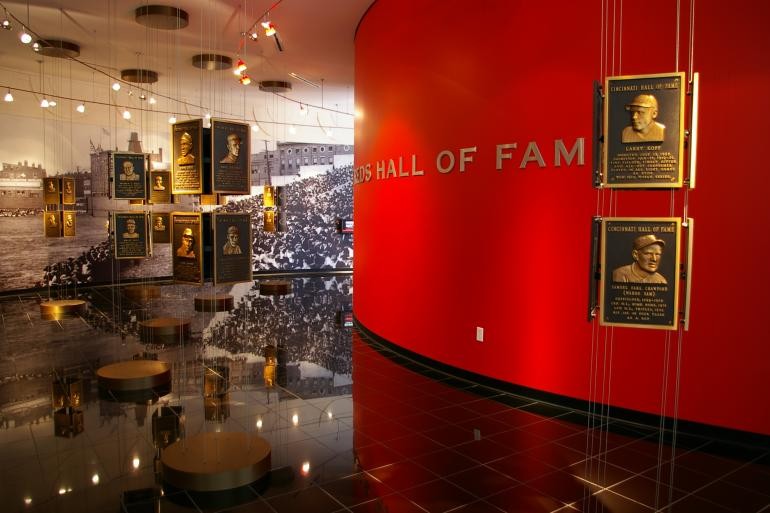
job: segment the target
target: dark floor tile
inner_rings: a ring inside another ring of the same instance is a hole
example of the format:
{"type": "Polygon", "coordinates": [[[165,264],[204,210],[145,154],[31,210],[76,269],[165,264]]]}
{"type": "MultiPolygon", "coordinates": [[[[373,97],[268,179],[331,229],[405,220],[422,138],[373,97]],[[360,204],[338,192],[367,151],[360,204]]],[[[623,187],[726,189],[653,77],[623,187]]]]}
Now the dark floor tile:
{"type": "Polygon", "coordinates": [[[521,428],[530,425],[534,423],[543,421],[545,417],[519,409],[509,409],[511,410],[504,411],[491,415],[490,418],[503,422],[513,428],[521,428]]]}
{"type": "Polygon", "coordinates": [[[535,489],[525,485],[521,485],[501,492],[486,498],[484,500],[506,512],[513,513],[550,513],[565,505],[535,489]]]}
{"type": "MultiPolygon", "coordinates": [[[[770,496],[757,492],[752,491],[724,482],[719,482],[708,485],[694,493],[695,497],[709,501],[740,513],[755,513],[770,505],[770,496]]],[[[770,493],[770,480],[764,490],[770,493]]]]}
{"type": "Polygon", "coordinates": [[[501,510],[492,504],[482,500],[480,500],[475,502],[458,507],[447,511],[447,513],[502,513],[503,510],[501,510]]]}
{"type": "Polygon", "coordinates": [[[380,443],[376,443],[360,447],[356,447],[355,451],[358,458],[359,465],[362,470],[370,470],[404,460],[404,456],[390,448],[380,443]]]}
{"type": "Polygon", "coordinates": [[[417,433],[406,436],[392,439],[382,442],[388,447],[408,458],[411,458],[442,449],[444,446],[428,437],[417,433]]]}
{"type": "Polygon", "coordinates": [[[426,510],[420,507],[413,502],[402,495],[395,493],[380,497],[376,499],[350,508],[353,513],[426,513],[426,510]]]}
{"type": "Polygon", "coordinates": [[[617,494],[640,503],[651,508],[677,500],[688,494],[687,493],[672,487],[664,482],[660,482],[640,476],[636,476],[621,482],[611,487],[610,491],[617,494]]]}
{"type": "Polygon", "coordinates": [[[574,464],[566,468],[565,472],[575,476],[593,485],[598,488],[604,488],[612,486],[630,478],[635,475],[631,472],[598,459],[592,458],[574,464]]]}
{"type": "Polygon", "coordinates": [[[570,449],[554,443],[545,443],[547,444],[537,446],[529,450],[524,452],[524,455],[530,456],[551,466],[557,469],[563,469],[569,466],[586,459],[586,453],[570,449]]]}
{"type": "Polygon", "coordinates": [[[542,476],[553,472],[554,468],[540,460],[533,457],[522,454],[515,454],[510,456],[506,456],[490,462],[487,465],[518,481],[526,483],[542,476]]]}
{"type": "Polygon", "coordinates": [[[554,472],[528,482],[528,486],[541,492],[545,495],[552,497],[562,502],[567,503],[573,502],[578,500],[597,491],[597,487],[569,473],[560,471],[554,472]]]}
{"type": "Polygon", "coordinates": [[[589,495],[571,504],[571,509],[564,509],[564,513],[577,510],[582,513],[653,513],[652,509],[628,499],[615,494],[609,491],[604,491],[596,494],[589,495]]]}
{"type": "Polygon", "coordinates": [[[496,470],[486,466],[479,466],[453,474],[444,479],[471,493],[478,498],[483,498],[497,493],[511,487],[518,486],[520,483],[516,481],[496,470]]]}
{"type": "Polygon", "coordinates": [[[747,489],[751,489],[765,493],[770,494],[770,467],[753,463],[744,466],[725,476],[723,480],[747,489]]]}
{"type": "Polygon", "coordinates": [[[735,513],[733,510],[727,509],[718,505],[691,495],[690,495],[667,506],[662,510],[666,513],[735,513]]]}
{"type": "Polygon", "coordinates": [[[687,492],[692,492],[714,481],[715,477],[707,475],[677,464],[668,461],[641,474],[642,476],[652,480],[671,485],[680,490],[687,492]]]}
{"type": "Polygon", "coordinates": [[[480,439],[453,447],[454,450],[480,463],[486,463],[494,460],[506,455],[508,451],[505,447],[488,439],[480,439]]]}
{"type": "Polygon", "coordinates": [[[316,486],[310,486],[310,487],[294,492],[266,499],[269,505],[278,513],[293,513],[311,511],[314,513],[331,513],[340,510],[344,506],[330,496],[320,488],[316,486]]]}
{"type": "Polygon", "coordinates": [[[459,453],[450,449],[443,449],[432,453],[426,454],[413,458],[412,461],[426,468],[440,477],[450,475],[479,465],[479,463],[459,453]]]}
{"type": "Polygon", "coordinates": [[[407,460],[396,463],[368,471],[369,474],[388,486],[394,491],[399,491],[407,487],[416,486],[429,481],[435,480],[438,477],[432,472],[412,461],[407,460]]]}
{"type": "Polygon", "coordinates": [[[424,432],[425,435],[446,447],[451,447],[472,441],[474,440],[474,434],[472,429],[460,427],[454,424],[445,424],[440,427],[424,432]]]}
{"type": "Polygon", "coordinates": [[[382,484],[376,482],[373,477],[365,473],[360,473],[345,478],[323,484],[321,487],[338,501],[348,507],[352,506],[376,499],[383,493],[383,488],[382,484]]]}
{"type": "Polygon", "coordinates": [[[471,417],[470,419],[458,422],[457,425],[461,428],[465,428],[483,438],[488,438],[493,435],[514,429],[508,424],[489,417],[471,417]]]}
{"type": "Polygon", "coordinates": [[[444,512],[462,505],[477,501],[475,497],[467,492],[444,480],[440,479],[401,491],[403,495],[424,509],[432,513],[444,512]]]}

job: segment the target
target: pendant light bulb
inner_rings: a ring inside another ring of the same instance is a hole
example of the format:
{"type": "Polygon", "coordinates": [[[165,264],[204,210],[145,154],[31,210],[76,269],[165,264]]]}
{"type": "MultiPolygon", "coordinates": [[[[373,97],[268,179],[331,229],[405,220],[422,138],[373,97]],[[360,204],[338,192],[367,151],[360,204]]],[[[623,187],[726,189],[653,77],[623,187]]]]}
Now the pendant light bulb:
{"type": "Polygon", "coordinates": [[[81,113],[85,113],[85,109],[86,111],[85,104],[81,103],[77,105],[76,110],[77,112],[81,113]]]}
{"type": "Polygon", "coordinates": [[[121,84],[118,82],[114,82],[111,87],[115,91],[119,91],[121,88],[121,84]]]}
{"type": "Polygon", "coordinates": [[[256,28],[253,28],[249,34],[249,38],[253,41],[257,41],[259,36],[257,31],[256,28]]]}
{"type": "Polygon", "coordinates": [[[0,24],[4,30],[10,30],[12,29],[12,25],[10,20],[9,20],[7,16],[7,12],[6,10],[5,16],[0,24]]]}
{"type": "Polygon", "coordinates": [[[265,35],[268,36],[274,36],[276,32],[276,29],[274,25],[270,21],[266,21],[261,23],[261,24],[265,31],[265,35]]]}
{"type": "Polygon", "coordinates": [[[234,74],[238,75],[244,72],[247,68],[247,67],[245,63],[242,59],[239,59],[234,70],[234,74]]]}
{"type": "Polygon", "coordinates": [[[40,43],[36,41],[37,42],[34,42],[32,47],[35,52],[39,52],[40,50],[40,43]]]}
{"type": "Polygon", "coordinates": [[[169,125],[170,124],[175,124],[177,122],[177,118],[173,115],[168,118],[169,125]]]}
{"type": "Polygon", "coordinates": [[[48,108],[49,106],[49,101],[45,98],[44,97],[41,101],[40,106],[42,108],[48,108]]]}
{"type": "Polygon", "coordinates": [[[149,104],[154,105],[158,102],[157,101],[154,97],[151,96],[149,99],[149,104]]]}
{"type": "Polygon", "coordinates": [[[249,85],[251,82],[251,80],[249,76],[244,74],[244,75],[241,76],[240,80],[239,80],[242,85],[249,85]]]}
{"type": "Polygon", "coordinates": [[[252,124],[251,126],[251,130],[256,133],[257,132],[260,130],[258,125],[256,124],[252,124]]]}
{"type": "Polygon", "coordinates": [[[26,28],[23,28],[20,37],[21,42],[24,44],[28,44],[32,42],[32,37],[26,30],[26,28]]]}
{"type": "Polygon", "coordinates": [[[50,107],[55,107],[57,104],[58,103],[54,100],[51,100],[48,102],[50,107]]]}
{"type": "Polygon", "coordinates": [[[132,119],[131,118],[131,113],[126,109],[125,108],[122,114],[123,119],[128,120],[132,119]]]}
{"type": "Polygon", "coordinates": [[[7,102],[13,102],[14,100],[12,93],[11,92],[9,88],[5,96],[4,97],[4,101],[7,102]]]}

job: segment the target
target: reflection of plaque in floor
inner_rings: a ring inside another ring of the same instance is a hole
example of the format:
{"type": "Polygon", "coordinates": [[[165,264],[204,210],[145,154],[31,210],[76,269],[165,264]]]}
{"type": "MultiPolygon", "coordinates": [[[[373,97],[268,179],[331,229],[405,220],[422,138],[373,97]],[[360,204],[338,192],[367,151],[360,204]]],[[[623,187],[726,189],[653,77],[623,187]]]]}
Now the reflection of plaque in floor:
{"type": "Polygon", "coordinates": [[[160,317],[139,322],[140,332],[140,340],[144,343],[151,343],[165,345],[172,345],[186,342],[190,338],[191,324],[189,319],[166,317],[160,317]]]}
{"type": "Polygon", "coordinates": [[[201,492],[220,491],[241,487],[259,480],[269,473],[271,462],[271,449],[269,443],[255,434],[242,432],[205,432],[173,443],[164,450],[161,457],[163,480],[176,487],[188,490],[201,492]]]}
{"type": "Polygon", "coordinates": [[[229,294],[203,294],[195,296],[194,301],[196,311],[201,312],[219,312],[232,310],[234,302],[233,296],[229,294]]]}
{"type": "Polygon", "coordinates": [[[156,285],[132,285],[123,287],[122,291],[126,298],[137,303],[144,303],[161,296],[160,287],[156,285]]]}
{"type": "Polygon", "coordinates": [[[151,389],[168,385],[171,381],[171,365],[166,362],[151,360],[131,360],[107,365],[97,370],[98,383],[103,389],[118,391],[133,391],[151,389]]]}
{"type": "Polygon", "coordinates": [[[77,299],[61,299],[55,300],[44,301],[40,303],[40,311],[42,320],[58,320],[70,317],[76,317],[86,313],[86,301],[77,299]]]}
{"type": "Polygon", "coordinates": [[[259,282],[259,291],[261,295],[282,295],[289,294],[292,290],[292,282],[288,280],[283,280],[277,279],[275,280],[267,280],[259,282]]]}

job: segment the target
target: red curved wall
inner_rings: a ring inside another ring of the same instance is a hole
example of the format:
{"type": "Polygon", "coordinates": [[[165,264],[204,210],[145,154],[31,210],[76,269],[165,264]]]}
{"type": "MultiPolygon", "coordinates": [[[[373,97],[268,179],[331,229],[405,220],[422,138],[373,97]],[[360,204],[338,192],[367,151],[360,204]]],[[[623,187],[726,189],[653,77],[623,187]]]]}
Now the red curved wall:
{"type": "MultiPolygon", "coordinates": [[[[770,410],[767,406],[767,377],[770,373],[770,332],[766,318],[770,295],[768,169],[765,151],[770,114],[769,3],[752,1],[696,3],[693,68],[701,74],[700,133],[697,188],[691,191],[598,191],[591,186],[592,82],[606,76],[676,71],[677,15],[675,1],[624,2],[622,11],[602,13],[603,2],[485,2],[477,5],[459,1],[425,2],[377,0],[362,21],[356,36],[356,104],[362,114],[355,129],[355,166],[371,165],[372,179],[354,185],[355,255],[355,315],[363,325],[387,340],[435,360],[501,380],[549,392],[726,427],[770,434],[770,410]],[[684,204],[696,222],[690,331],[684,333],[605,327],[586,321],[590,224],[593,214],[662,217],[683,214],[684,204]],[[585,164],[554,167],[554,139],[563,139],[569,148],[578,137],[585,137],[585,164]],[[457,159],[463,147],[477,147],[464,171],[438,172],[435,157],[443,150],[451,150],[457,159]],[[376,162],[403,157],[403,176],[376,178],[376,162]],[[536,141],[546,165],[518,168],[528,142],[536,141]],[[518,144],[501,171],[495,169],[496,144],[518,144]],[[676,403],[676,355],[681,346],[680,387],[676,403]],[[485,328],[485,343],[475,343],[475,326],[485,328]],[[424,175],[412,175],[412,154],[424,175]],[[611,41],[602,46],[603,25],[611,41]]],[[[687,71],[690,5],[681,5],[679,70],[687,71]]]]}

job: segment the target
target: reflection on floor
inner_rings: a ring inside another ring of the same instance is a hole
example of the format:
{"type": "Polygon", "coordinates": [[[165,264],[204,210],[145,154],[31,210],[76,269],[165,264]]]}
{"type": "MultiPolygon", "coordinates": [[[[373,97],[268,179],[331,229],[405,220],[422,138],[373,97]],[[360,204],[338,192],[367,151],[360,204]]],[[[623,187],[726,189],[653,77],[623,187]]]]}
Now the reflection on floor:
{"type": "Polygon", "coordinates": [[[654,429],[615,422],[600,427],[583,415],[484,387],[423,366],[369,340],[349,326],[352,284],[349,276],[294,278],[292,295],[263,297],[251,283],[217,291],[233,294],[236,306],[231,312],[203,313],[194,310],[192,297],[201,290],[186,286],[163,286],[159,297],[133,304],[115,287],[88,291],[89,313],[82,317],[52,321],[40,321],[38,297],[7,297],[0,301],[2,324],[0,367],[0,509],[4,512],[226,511],[231,512],[553,512],[770,512],[770,456],[766,450],[678,434],[676,446],[654,429]],[[258,433],[273,446],[270,478],[229,492],[195,493],[163,485],[157,458],[173,441],[212,431],[258,433]],[[172,389],[119,398],[99,391],[94,371],[107,364],[134,358],[154,358],[172,363],[172,389]],[[139,322],[161,316],[190,318],[193,333],[189,342],[166,345],[139,342],[139,322]]]}

